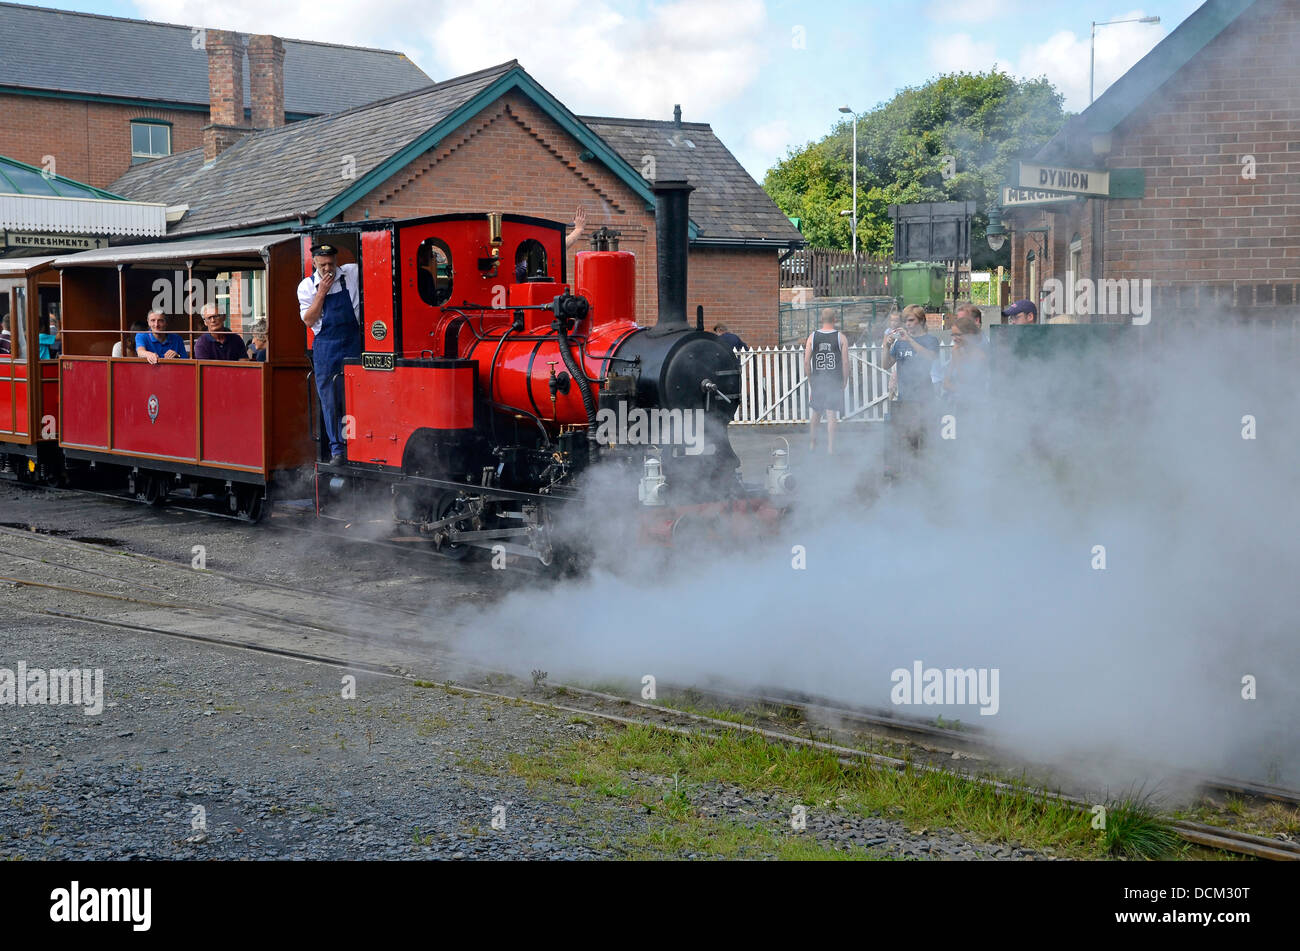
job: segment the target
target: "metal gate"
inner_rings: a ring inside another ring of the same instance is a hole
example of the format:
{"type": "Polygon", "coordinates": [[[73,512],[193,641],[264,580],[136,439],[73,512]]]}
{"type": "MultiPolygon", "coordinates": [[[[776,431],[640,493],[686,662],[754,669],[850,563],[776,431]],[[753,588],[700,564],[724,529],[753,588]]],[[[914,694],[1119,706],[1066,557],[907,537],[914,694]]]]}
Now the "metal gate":
{"type": "MultiPolygon", "coordinates": [[[[804,346],[786,346],[736,351],[741,369],[740,388],[740,408],[731,423],[741,425],[771,424],[788,425],[806,423],[809,419],[809,389],[803,367],[804,346]]],[[[850,346],[848,350],[850,371],[846,392],[846,421],[880,422],[885,418],[890,372],[881,368],[882,348],[878,343],[850,346]]],[[[941,343],[939,359],[942,367],[951,356],[951,343],[941,343]]]]}

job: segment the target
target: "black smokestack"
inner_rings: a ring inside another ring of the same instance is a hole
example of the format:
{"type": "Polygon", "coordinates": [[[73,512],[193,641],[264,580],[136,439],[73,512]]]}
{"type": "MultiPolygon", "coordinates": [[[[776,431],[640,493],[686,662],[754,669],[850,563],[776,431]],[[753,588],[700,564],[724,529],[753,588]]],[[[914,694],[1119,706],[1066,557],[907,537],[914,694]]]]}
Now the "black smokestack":
{"type": "Polygon", "coordinates": [[[656,203],[656,241],[658,253],[657,283],[658,287],[658,318],[654,330],[659,333],[688,329],[686,310],[688,259],[689,193],[695,189],[683,180],[659,181],[654,187],[656,203]]]}

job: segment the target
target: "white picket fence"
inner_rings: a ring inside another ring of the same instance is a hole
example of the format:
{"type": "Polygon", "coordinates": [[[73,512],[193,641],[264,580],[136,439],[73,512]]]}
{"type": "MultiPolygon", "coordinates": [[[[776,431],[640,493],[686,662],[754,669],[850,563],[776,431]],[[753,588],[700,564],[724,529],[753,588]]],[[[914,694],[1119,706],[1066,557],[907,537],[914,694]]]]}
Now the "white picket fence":
{"type": "MultiPolygon", "coordinates": [[[[785,425],[807,423],[809,419],[809,389],[803,369],[803,345],[735,351],[741,366],[740,407],[732,421],[733,426],[762,424],[785,425]]],[[[846,391],[846,421],[884,421],[890,373],[881,367],[881,346],[877,344],[849,346],[850,375],[846,391]]],[[[951,343],[942,343],[939,359],[945,365],[950,358],[951,343]]]]}

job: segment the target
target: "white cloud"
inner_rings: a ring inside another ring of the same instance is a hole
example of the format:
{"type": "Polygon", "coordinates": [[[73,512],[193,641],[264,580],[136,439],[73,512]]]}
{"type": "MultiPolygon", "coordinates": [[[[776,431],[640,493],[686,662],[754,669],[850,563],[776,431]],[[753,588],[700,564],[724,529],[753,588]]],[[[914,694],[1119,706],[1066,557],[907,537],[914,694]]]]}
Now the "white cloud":
{"type": "Polygon", "coordinates": [[[792,139],[792,134],[789,121],[782,119],[778,119],[761,124],[751,129],[746,138],[746,146],[755,150],[767,153],[783,153],[792,139]]]}
{"type": "Polygon", "coordinates": [[[994,67],[996,60],[996,48],[993,43],[976,41],[968,34],[959,33],[940,36],[932,38],[928,45],[927,61],[932,64],[935,71],[945,73],[966,71],[973,72],[984,72],[994,67]]]}
{"type": "Polygon", "coordinates": [[[768,24],[763,0],[677,0],[642,9],[627,0],[558,0],[545,4],[508,5],[496,0],[366,0],[363,7],[296,0],[271,5],[262,0],[135,0],[141,16],[151,19],[353,45],[402,50],[437,81],[514,59],[574,112],[669,119],[673,105],[681,102],[685,119],[708,120],[720,107],[735,100],[757,79],[771,41],[765,34],[768,24]]]}
{"type": "MultiPolygon", "coordinates": [[[[1032,78],[1045,75],[1065,98],[1065,107],[1072,111],[1081,111],[1089,105],[1089,36],[1062,30],[1041,42],[1024,46],[1011,70],[1017,77],[1032,78]]],[[[1097,32],[1095,68],[1095,94],[1098,98],[1114,82],[1151,50],[1167,34],[1164,25],[1128,23],[1099,28],[1097,32]]],[[[1119,15],[1114,19],[1125,19],[1143,16],[1141,10],[1119,15]]]]}
{"type": "Polygon", "coordinates": [[[574,111],[670,119],[673,104],[681,102],[685,119],[707,120],[717,108],[734,100],[757,79],[764,55],[763,36],[767,18],[761,0],[684,0],[653,7],[646,18],[637,19],[622,11],[626,5],[605,0],[558,0],[521,36],[519,19],[501,16],[498,0],[467,0],[449,11],[446,18],[429,31],[434,51],[453,75],[517,57],[533,76],[574,111]]]}
{"type": "Polygon", "coordinates": [[[760,183],[767,169],[786,154],[788,148],[798,138],[792,129],[790,121],[782,118],[752,126],[740,139],[733,141],[724,136],[724,141],[740,163],[760,183]]]}

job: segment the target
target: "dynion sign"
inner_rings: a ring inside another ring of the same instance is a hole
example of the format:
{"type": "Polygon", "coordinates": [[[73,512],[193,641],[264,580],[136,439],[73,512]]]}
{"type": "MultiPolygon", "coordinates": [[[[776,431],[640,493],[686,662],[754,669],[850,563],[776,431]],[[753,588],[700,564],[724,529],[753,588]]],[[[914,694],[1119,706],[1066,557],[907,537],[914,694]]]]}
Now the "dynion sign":
{"type": "Polygon", "coordinates": [[[1110,171],[1039,165],[1020,162],[1017,184],[1024,189],[1037,189],[1069,194],[1107,197],[1110,192],[1110,171]]]}

